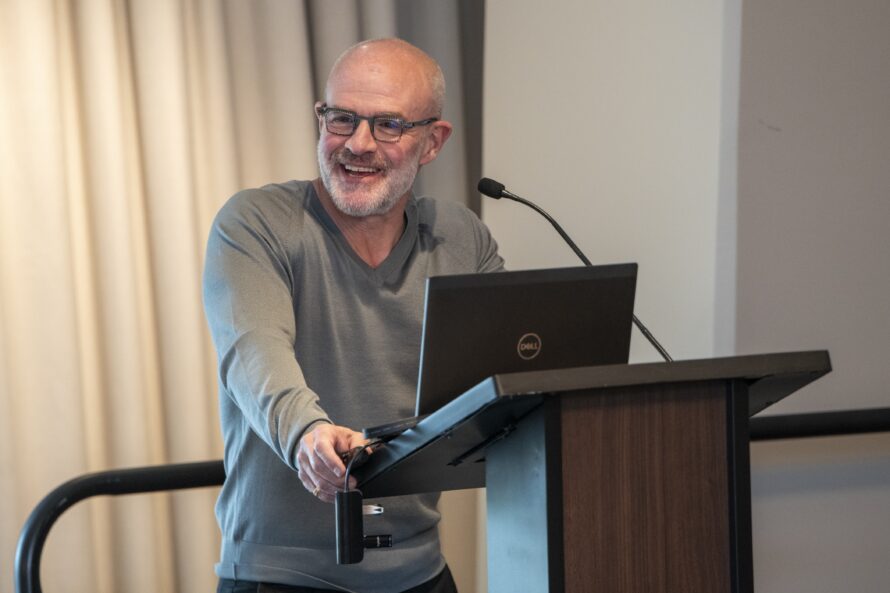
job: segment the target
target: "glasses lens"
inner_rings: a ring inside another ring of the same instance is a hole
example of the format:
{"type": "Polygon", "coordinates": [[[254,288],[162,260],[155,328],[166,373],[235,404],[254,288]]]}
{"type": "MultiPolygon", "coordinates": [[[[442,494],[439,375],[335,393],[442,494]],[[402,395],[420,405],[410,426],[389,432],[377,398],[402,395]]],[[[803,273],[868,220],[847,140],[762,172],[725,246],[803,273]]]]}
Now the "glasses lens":
{"type": "Polygon", "coordinates": [[[386,142],[392,142],[398,140],[402,133],[402,124],[400,120],[395,118],[378,117],[374,119],[374,137],[378,140],[386,142]]]}
{"type": "Polygon", "coordinates": [[[349,113],[331,110],[325,113],[325,120],[328,131],[335,134],[346,135],[351,135],[355,129],[356,117],[349,113]]]}

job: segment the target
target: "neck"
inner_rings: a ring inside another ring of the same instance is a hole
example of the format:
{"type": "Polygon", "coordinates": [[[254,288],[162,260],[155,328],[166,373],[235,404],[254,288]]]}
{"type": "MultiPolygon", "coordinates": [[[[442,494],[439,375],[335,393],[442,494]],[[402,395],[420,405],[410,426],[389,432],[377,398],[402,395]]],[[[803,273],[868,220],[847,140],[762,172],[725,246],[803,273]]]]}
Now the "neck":
{"type": "Polygon", "coordinates": [[[387,214],[362,217],[356,217],[345,214],[337,208],[320,179],[314,179],[313,184],[323,206],[355,253],[370,267],[377,268],[389,255],[403,234],[405,227],[405,209],[410,193],[403,196],[387,214]]]}

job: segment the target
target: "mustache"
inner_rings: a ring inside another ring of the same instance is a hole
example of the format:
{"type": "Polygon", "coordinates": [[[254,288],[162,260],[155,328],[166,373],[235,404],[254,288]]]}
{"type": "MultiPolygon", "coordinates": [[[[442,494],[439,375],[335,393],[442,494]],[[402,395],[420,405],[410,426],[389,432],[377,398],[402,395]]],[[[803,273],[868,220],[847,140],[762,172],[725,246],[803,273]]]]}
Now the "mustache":
{"type": "Polygon", "coordinates": [[[357,155],[352,152],[348,148],[344,147],[332,153],[331,160],[341,165],[350,165],[373,168],[384,170],[389,169],[389,164],[379,155],[357,155]]]}

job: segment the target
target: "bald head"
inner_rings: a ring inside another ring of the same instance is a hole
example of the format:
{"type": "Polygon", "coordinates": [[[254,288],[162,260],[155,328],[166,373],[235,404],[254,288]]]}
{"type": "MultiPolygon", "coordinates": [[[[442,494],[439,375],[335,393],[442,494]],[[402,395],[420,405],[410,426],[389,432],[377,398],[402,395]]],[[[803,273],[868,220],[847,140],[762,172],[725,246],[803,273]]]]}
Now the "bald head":
{"type": "Polygon", "coordinates": [[[349,48],[341,54],[332,67],[326,86],[326,99],[331,100],[332,86],[341,83],[358,71],[386,74],[390,72],[400,72],[404,81],[405,91],[415,93],[417,101],[424,105],[425,114],[421,117],[441,117],[444,106],[445,92],[445,82],[443,73],[437,62],[425,52],[404,40],[392,38],[363,41],[349,48]]]}

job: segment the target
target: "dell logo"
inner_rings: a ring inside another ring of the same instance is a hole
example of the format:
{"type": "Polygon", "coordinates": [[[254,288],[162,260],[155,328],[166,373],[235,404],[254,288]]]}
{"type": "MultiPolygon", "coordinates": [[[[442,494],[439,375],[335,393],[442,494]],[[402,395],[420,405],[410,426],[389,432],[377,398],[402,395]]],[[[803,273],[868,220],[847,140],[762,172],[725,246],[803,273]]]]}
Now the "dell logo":
{"type": "Polygon", "coordinates": [[[541,338],[536,333],[527,333],[520,338],[517,345],[517,352],[520,358],[527,360],[533,359],[540,354],[542,346],[541,338]]]}

